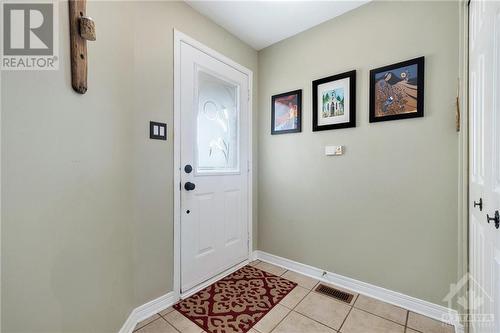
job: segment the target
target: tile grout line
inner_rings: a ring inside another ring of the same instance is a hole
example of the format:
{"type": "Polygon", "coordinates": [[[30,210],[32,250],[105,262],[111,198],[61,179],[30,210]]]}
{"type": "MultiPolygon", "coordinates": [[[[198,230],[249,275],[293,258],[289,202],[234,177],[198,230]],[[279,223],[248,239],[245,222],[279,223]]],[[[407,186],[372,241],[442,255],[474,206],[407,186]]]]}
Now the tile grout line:
{"type": "Polygon", "coordinates": [[[270,333],[271,333],[277,328],[279,324],[293,312],[303,316],[321,325],[333,330],[333,331],[337,332],[338,331],[329,326],[314,319],[309,317],[306,315],[295,310],[300,303],[310,294],[314,291],[311,288],[310,290],[306,288],[301,286],[303,288],[308,290],[308,293],[291,309],[287,307],[283,305],[281,305],[285,307],[288,309],[290,309],[289,313],[276,325],[270,333]]]}
{"type": "MultiPolygon", "coordinates": [[[[360,299],[358,298],[363,294],[356,293],[356,297],[352,304],[345,303],[351,307],[351,309],[348,314],[349,315],[353,308],[361,311],[379,318],[393,323],[403,327],[404,328],[406,328],[406,321],[408,320],[408,316],[409,310],[403,308],[399,308],[404,310],[407,312],[406,317],[405,324],[403,324],[377,314],[371,312],[367,310],[360,308],[356,306],[356,302],[360,299]]],[[[344,323],[343,323],[341,327],[342,329],[342,327],[344,323]]],[[[347,316],[344,321],[347,319],[347,316]]]]}
{"type": "MultiPolygon", "coordinates": [[[[284,321],[289,315],[294,310],[282,304],[281,305],[281,301],[293,291],[293,288],[282,300],[275,305],[275,306],[279,305],[283,307],[288,310],[289,310],[287,314],[274,326],[273,327],[269,332],[270,333],[276,329],[282,321],[284,321]]],[[[262,332],[255,328],[255,324],[254,326],[250,328],[253,329],[260,333],[262,333],[262,332]]],[[[289,271],[285,269],[285,271],[279,276],[281,277],[287,272],[289,271]]],[[[261,318],[261,320],[265,318],[267,314],[269,314],[270,310],[265,316],[261,318]]],[[[294,288],[298,286],[299,286],[297,283],[296,286],[294,288]]],[[[300,301],[296,304],[300,303],[300,301]]]]}
{"type": "Polygon", "coordinates": [[[347,320],[347,319],[354,308],[354,306],[351,306],[348,313],[347,314],[343,321],[338,330],[338,332],[341,332],[341,328],[342,329],[344,325],[347,320]]]}
{"type": "MultiPolygon", "coordinates": [[[[133,331],[134,332],[141,330],[147,326],[151,324],[159,319],[164,319],[161,315],[157,314],[158,316],[159,317],[146,324],[136,329],[135,327],[133,331]]],[[[145,319],[144,320],[148,319],[149,318],[153,316],[151,316],[145,319]]]]}
{"type": "Polygon", "coordinates": [[[323,326],[327,327],[327,328],[336,332],[340,332],[338,330],[330,326],[315,319],[310,317],[307,315],[298,311],[291,311],[303,316],[323,326]]]}
{"type": "Polygon", "coordinates": [[[405,327],[405,333],[410,329],[413,331],[417,332],[418,333],[422,333],[422,331],[418,330],[408,326],[409,316],[411,311],[410,310],[406,310],[408,311],[407,314],[406,322],[405,327]]]}
{"type": "Polygon", "coordinates": [[[164,315],[160,314],[161,313],[157,313],[157,314],[168,322],[167,317],[166,319],[166,315],[170,314],[172,312],[177,310],[174,309],[170,311],[164,315]]]}
{"type": "Polygon", "coordinates": [[[180,333],[183,333],[178,329],[176,328],[178,327],[176,327],[171,323],[169,321],[162,317],[174,330],[180,333]]]}
{"type": "Polygon", "coordinates": [[[409,312],[411,311],[407,310],[407,312],[405,324],[405,333],[407,332],[408,328],[409,312]]]}
{"type": "Polygon", "coordinates": [[[381,316],[368,311],[357,307],[352,307],[355,308],[357,310],[361,311],[379,318],[385,320],[403,327],[404,329],[406,326],[406,324],[403,324],[387,318],[381,316]]]}
{"type": "Polygon", "coordinates": [[[294,312],[299,314],[317,323],[330,329],[331,329],[336,332],[340,332],[340,328],[339,326],[339,330],[334,329],[334,328],[327,325],[315,319],[310,317],[307,315],[295,310],[301,302],[305,300],[304,299],[312,293],[314,292],[314,288],[315,287],[320,283],[322,282],[320,281],[313,287],[313,289],[310,289],[308,293],[298,302],[290,312],[294,312]]]}
{"type": "MultiPolygon", "coordinates": [[[[284,317],[268,332],[271,333],[278,327],[280,323],[284,321],[290,314],[291,313],[294,311],[290,310],[285,317],[284,317]]],[[[256,330],[259,332],[261,331],[256,330]]]]}
{"type": "Polygon", "coordinates": [[[298,303],[292,307],[290,307],[281,303],[281,300],[280,303],[277,303],[288,309],[291,311],[293,311],[298,305],[309,293],[308,293],[301,299],[300,299],[298,303]]]}
{"type": "MultiPolygon", "coordinates": [[[[273,332],[279,325],[279,324],[287,318],[290,314],[290,313],[294,312],[293,309],[290,308],[282,304],[281,303],[281,302],[284,298],[281,301],[276,304],[276,305],[280,305],[288,310],[289,310],[287,314],[269,331],[269,333],[273,332]]],[[[293,307],[295,308],[308,294],[307,294],[293,307]]],[[[262,333],[262,332],[255,328],[255,324],[251,329],[253,329],[260,333],[262,333]]],[[[288,271],[287,269],[280,277],[288,271]]],[[[261,319],[261,320],[265,318],[265,316],[261,319]]],[[[297,283],[296,287],[299,286],[297,283]]],[[[290,293],[289,294],[285,296],[285,297],[289,295],[290,293]]]]}
{"type": "MultiPolygon", "coordinates": [[[[162,319],[163,318],[173,329],[174,327],[174,330],[180,333],[182,333],[175,325],[168,320],[167,319],[167,318],[158,313],[162,319]]],[[[177,310],[174,309],[173,310],[167,313],[166,315],[167,315],[172,312],[177,310]]]]}
{"type": "MultiPolygon", "coordinates": [[[[268,332],[270,333],[276,329],[279,325],[281,322],[285,320],[285,318],[287,318],[292,311],[292,310],[288,309],[290,308],[284,307],[289,310],[287,314],[268,332]]],[[[254,329],[256,330],[259,332],[261,332],[257,330],[258,329],[254,329]]],[[[276,304],[276,305],[280,305],[278,304],[280,303],[276,304]]],[[[261,319],[264,319],[265,315],[264,317],[261,319]]]]}
{"type": "MultiPolygon", "coordinates": [[[[194,322],[194,321],[188,318],[182,313],[174,309],[173,310],[167,313],[167,315],[175,311],[176,312],[178,312],[181,317],[187,319],[190,323],[194,325],[193,327],[200,329],[200,331],[196,333],[201,333],[205,332],[204,328],[202,328],[195,323],[194,322]]],[[[174,325],[173,320],[172,322],[168,320],[164,317],[160,315],[167,323],[171,325],[174,329],[180,333],[184,333],[174,325]]]]}
{"type": "Polygon", "coordinates": [[[300,303],[312,292],[312,290],[308,290],[310,291],[298,302],[297,303],[291,310],[294,311],[295,311],[295,310],[300,303]]]}

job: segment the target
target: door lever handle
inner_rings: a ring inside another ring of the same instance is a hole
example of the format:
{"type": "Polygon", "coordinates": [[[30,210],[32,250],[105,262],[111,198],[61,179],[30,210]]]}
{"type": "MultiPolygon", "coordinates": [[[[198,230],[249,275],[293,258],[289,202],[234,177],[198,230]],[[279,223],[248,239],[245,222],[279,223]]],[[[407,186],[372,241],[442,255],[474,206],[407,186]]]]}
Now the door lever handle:
{"type": "Polygon", "coordinates": [[[480,211],[482,211],[483,207],[483,202],[481,197],[479,200],[479,202],[474,201],[473,203],[474,207],[479,207],[480,211]]]}
{"type": "Polygon", "coordinates": [[[500,214],[498,210],[496,210],[495,213],[494,217],[490,217],[487,213],[487,222],[490,223],[490,221],[494,221],[496,229],[499,229],[500,227],[500,214]]]}

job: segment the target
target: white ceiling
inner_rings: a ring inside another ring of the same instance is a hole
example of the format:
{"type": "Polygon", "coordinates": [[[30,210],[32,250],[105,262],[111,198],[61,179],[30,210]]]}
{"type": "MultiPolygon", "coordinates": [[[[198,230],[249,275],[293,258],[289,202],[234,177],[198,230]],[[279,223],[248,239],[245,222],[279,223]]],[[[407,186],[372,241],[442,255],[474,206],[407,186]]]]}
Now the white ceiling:
{"type": "Polygon", "coordinates": [[[194,9],[212,20],[257,50],[261,49],[294,35],[358,7],[371,0],[347,0],[341,1],[337,0],[321,1],[308,0],[298,1],[226,1],[222,0],[216,1],[184,0],[194,9]]]}

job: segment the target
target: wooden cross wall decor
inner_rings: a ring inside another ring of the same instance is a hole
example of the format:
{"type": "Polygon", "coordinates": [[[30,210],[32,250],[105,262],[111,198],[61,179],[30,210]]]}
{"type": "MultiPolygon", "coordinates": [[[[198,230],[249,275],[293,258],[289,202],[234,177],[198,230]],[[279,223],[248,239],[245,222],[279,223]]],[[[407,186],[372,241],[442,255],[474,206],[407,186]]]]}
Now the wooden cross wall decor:
{"type": "Polygon", "coordinates": [[[87,55],[87,41],[95,41],[96,39],[95,24],[92,18],[86,16],[86,0],[69,0],[69,14],[70,36],[71,58],[71,64],[72,86],[76,93],[85,94],[88,88],[87,81],[87,72],[88,68],[87,55]]]}

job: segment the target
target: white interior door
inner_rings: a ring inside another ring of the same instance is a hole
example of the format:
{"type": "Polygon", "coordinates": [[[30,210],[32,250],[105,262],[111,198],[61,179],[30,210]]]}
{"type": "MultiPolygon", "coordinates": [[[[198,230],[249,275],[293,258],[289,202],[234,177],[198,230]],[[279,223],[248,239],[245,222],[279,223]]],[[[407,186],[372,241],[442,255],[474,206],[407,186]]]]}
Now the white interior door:
{"type": "Polygon", "coordinates": [[[189,44],[181,41],[180,52],[180,65],[181,159],[181,219],[181,289],[184,293],[220,273],[247,259],[249,250],[248,189],[249,124],[248,120],[249,104],[249,76],[189,44]]]}
{"type": "Polygon", "coordinates": [[[500,231],[495,222],[495,215],[500,209],[500,2],[480,0],[470,2],[470,73],[469,77],[470,109],[470,243],[470,266],[471,278],[469,287],[470,327],[472,332],[500,332],[500,231]]]}

